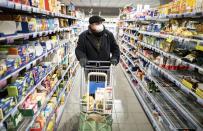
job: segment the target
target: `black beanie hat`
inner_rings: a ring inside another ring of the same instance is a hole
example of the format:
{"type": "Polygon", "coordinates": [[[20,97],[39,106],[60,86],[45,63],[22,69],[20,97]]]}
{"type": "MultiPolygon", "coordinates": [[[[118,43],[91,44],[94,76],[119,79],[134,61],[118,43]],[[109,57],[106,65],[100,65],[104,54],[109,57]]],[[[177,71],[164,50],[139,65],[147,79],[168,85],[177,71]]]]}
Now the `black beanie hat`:
{"type": "Polygon", "coordinates": [[[106,21],[105,20],[105,19],[99,16],[93,16],[89,18],[89,24],[100,22],[106,21]]]}

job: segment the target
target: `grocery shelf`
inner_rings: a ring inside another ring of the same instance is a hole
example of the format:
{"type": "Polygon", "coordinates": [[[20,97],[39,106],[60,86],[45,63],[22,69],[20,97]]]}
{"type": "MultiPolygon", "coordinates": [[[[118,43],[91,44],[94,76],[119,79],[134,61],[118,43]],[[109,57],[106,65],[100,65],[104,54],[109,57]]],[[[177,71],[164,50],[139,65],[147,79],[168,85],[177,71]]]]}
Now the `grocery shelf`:
{"type": "Polygon", "coordinates": [[[135,38],[133,39],[137,40],[137,37],[133,35],[126,33],[123,34],[131,38],[135,38]]]}
{"type": "Polygon", "coordinates": [[[137,49],[137,47],[129,42],[125,39],[123,38],[122,40],[132,47],[136,49],[137,49]]]}
{"type": "Polygon", "coordinates": [[[125,29],[137,31],[139,29],[135,28],[123,27],[118,27],[121,29],[125,29]]]}
{"type": "Polygon", "coordinates": [[[26,99],[30,94],[32,94],[35,89],[40,85],[43,80],[45,80],[46,77],[54,71],[57,66],[56,64],[53,68],[52,66],[52,68],[39,82],[31,88],[24,98],[21,98],[23,99],[19,102],[18,103],[8,114],[7,112],[7,116],[6,114],[2,120],[1,119],[0,125],[2,125],[5,120],[11,115],[14,113],[16,112],[14,111],[17,111],[19,105],[21,105],[26,99]]]}
{"type": "Polygon", "coordinates": [[[173,58],[177,60],[182,62],[183,64],[188,65],[193,68],[195,68],[199,70],[199,71],[203,71],[203,67],[190,63],[183,60],[179,57],[170,53],[165,52],[160,49],[158,49],[158,48],[143,42],[139,42],[141,45],[150,49],[167,57],[173,58]]]}
{"type": "Polygon", "coordinates": [[[43,36],[43,35],[47,36],[46,35],[58,32],[69,31],[73,28],[75,27],[67,27],[65,28],[60,28],[52,30],[44,31],[35,32],[29,33],[19,33],[16,35],[7,36],[3,37],[0,37],[0,41],[5,41],[5,40],[9,43],[13,43],[14,40],[19,39],[29,39],[29,37],[33,37],[34,38],[38,36],[43,36]]]}
{"type": "Polygon", "coordinates": [[[19,72],[25,68],[30,66],[31,64],[36,63],[36,61],[40,60],[41,59],[45,56],[46,56],[50,53],[52,53],[60,47],[59,46],[55,47],[54,49],[52,49],[46,53],[45,53],[33,60],[29,62],[21,67],[20,67],[12,72],[13,73],[10,73],[7,75],[1,78],[0,77],[0,82],[5,80],[9,78],[15,74],[19,72]]]}
{"type": "Polygon", "coordinates": [[[24,129],[20,129],[19,131],[21,130],[28,131],[29,131],[32,126],[34,123],[36,119],[39,115],[43,109],[45,109],[46,106],[48,102],[51,98],[54,93],[58,87],[62,80],[59,80],[55,85],[52,90],[48,95],[47,97],[46,95],[46,100],[44,104],[42,104],[44,105],[39,108],[41,109],[38,109],[37,113],[36,113],[32,119],[32,120],[29,124],[29,125],[25,126],[28,128],[24,129]]]}
{"type": "MultiPolygon", "coordinates": [[[[18,101],[18,103],[8,114],[7,112],[7,116],[6,114],[2,120],[1,119],[0,125],[2,125],[5,120],[17,110],[19,105],[20,105],[25,101],[28,96],[32,94],[35,89],[40,85],[43,80],[45,80],[48,75],[51,74],[60,63],[59,63],[54,66],[52,68],[39,82],[30,89],[28,91],[25,97],[23,98],[22,99],[19,103],[18,101]]],[[[66,57],[65,55],[64,59],[66,57]]]]}
{"type": "Polygon", "coordinates": [[[187,42],[196,42],[198,45],[198,43],[202,43],[203,41],[203,40],[201,40],[189,38],[179,36],[175,36],[166,34],[162,34],[158,32],[151,32],[143,31],[139,31],[139,33],[147,35],[154,36],[160,38],[165,38],[163,39],[169,38],[176,41],[180,42],[184,42],[182,41],[187,42]]]}
{"type": "Polygon", "coordinates": [[[59,13],[56,13],[52,12],[42,9],[41,9],[34,7],[18,3],[17,3],[10,1],[1,1],[0,4],[0,8],[4,8],[6,9],[19,11],[26,12],[31,14],[36,13],[42,15],[54,17],[57,17],[71,19],[80,20],[82,19],[71,16],[59,13]]]}
{"type": "MultiPolygon", "coordinates": [[[[69,97],[72,91],[72,89],[74,86],[75,82],[74,81],[72,87],[70,90],[68,94],[65,99],[65,102],[59,115],[57,115],[58,121],[56,121],[56,123],[54,127],[54,131],[57,131],[57,129],[59,125],[61,119],[64,111],[65,109],[65,105],[67,104],[68,100],[69,97]]],[[[76,76],[75,75],[74,79],[72,77],[73,81],[75,80],[75,78],[77,78],[77,77],[79,73],[80,72],[76,72],[76,76]]],[[[73,71],[75,71],[76,67],[80,64],[77,62],[76,66],[75,66],[73,71]]],[[[56,118],[56,120],[57,120],[57,119],[56,118]]]]}
{"type": "Polygon", "coordinates": [[[179,114],[168,101],[163,101],[164,97],[161,93],[151,94],[147,91],[146,86],[142,81],[137,78],[133,72],[128,68],[128,69],[134,78],[135,78],[138,83],[142,88],[144,92],[149,98],[159,111],[162,115],[164,119],[167,123],[171,129],[171,130],[186,129],[190,129],[188,124],[187,126],[185,123],[188,123],[183,119],[184,118],[178,115],[179,114]],[[160,102],[161,101],[163,102],[160,102]]]}
{"type": "Polygon", "coordinates": [[[163,86],[165,85],[163,84],[167,82],[163,80],[160,80],[163,78],[159,78],[159,79],[152,76],[148,73],[147,72],[140,64],[136,64],[148,77],[149,79],[153,81],[162,93],[167,99],[168,100],[173,104],[173,106],[183,114],[183,117],[186,117],[197,129],[195,130],[199,131],[203,129],[202,120],[203,118],[201,118],[203,115],[202,110],[201,112],[202,108],[201,106],[196,104],[192,101],[193,102],[188,102],[188,99],[183,99],[188,97],[186,95],[182,95],[185,93],[176,90],[171,87],[167,86],[163,86]],[[194,110],[188,110],[191,109],[193,109],[194,110]],[[186,107],[189,107],[189,109],[188,108],[186,107]],[[198,108],[195,108],[196,107],[198,108]],[[197,115],[198,114],[200,115],[197,115]]]}
{"type": "Polygon", "coordinates": [[[166,19],[167,18],[171,19],[178,18],[198,18],[203,17],[203,12],[201,11],[194,11],[192,12],[188,12],[180,14],[172,14],[159,16],[156,18],[162,19],[166,19]]]}
{"type": "MultiPolygon", "coordinates": [[[[199,71],[203,71],[203,67],[199,66],[195,64],[190,63],[183,60],[179,57],[173,54],[165,52],[159,49],[158,48],[144,42],[138,41],[141,45],[150,49],[157,52],[158,53],[159,53],[167,57],[173,58],[180,61],[184,64],[191,66],[190,67],[198,69],[199,71]]],[[[125,34],[130,37],[136,38],[137,37],[133,37],[133,36],[126,33],[125,34]]]]}
{"type": "Polygon", "coordinates": [[[161,17],[153,16],[155,17],[151,17],[139,18],[131,19],[121,20],[118,22],[141,22],[154,21],[169,21],[169,18],[167,17],[161,17]]]}
{"type": "MultiPolygon", "coordinates": [[[[135,30],[142,34],[152,36],[159,38],[161,38],[165,39],[169,38],[176,41],[183,42],[183,41],[186,42],[196,42],[198,45],[198,43],[202,43],[203,41],[203,40],[201,40],[190,38],[183,37],[179,36],[175,36],[167,34],[163,34],[159,32],[154,32],[142,31],[137,28],[131,28],[125,27],[121,27],[121,29],[124,29],[135,30]]],[[[132,38],[137,38],[133,36],[132,38]]],[[[132,35],[128,35],[129,37],[132,35]]]]}
{"type": "Polygon", "coordinates": [[[137,88],[139,87],[135,87],[135,86],[132,82],[130,78],[123,67],[121,66],[123,65],[120,65],[126,77],[130,84],[133,91],[141,104],[144,109],[144,110],[151,122],[156,131],[161,131],[163,130],[157,122],[154,117],[152,113],[148,107],[149,105],[145,102],[143,98],[139,92],[137,88]]]}
{"type": "MultiPolygon", "coordinates": [[[[51,112],[46,120],[46,123],[43,129],[43,131],[46,131],[46,129],[50,121],[56,110],[56,109],[60,102],[62,95],[63,94],[65,94],[66,87],[72,78],[72,76],[68,78],[70,79],[68,80],[63,88],[63,89],[60,93],[59,98],[56,105],[56,108],[51,111],[53,112],[51,112]]],[[[68,95],[68,97],[70,93],[69,91],[68,95]]]]}
{"type": "MultiPolygon", "coordinates": [[[[46,102],[45,102],[44,106],[41,107],[34,116],[31,120],[31,121],[27,127],[26,125],[26,129],[23,129],[23,130],[28,131],[29,131],[30,127],[31,128],[34,123],[36,118],[38,117],[42,110],[44,110],[48,102],[54,93],[57,89],[62,80],[63,80],[65,75],[68,71],[68,68],[69,70],[71,66],[69,66],[65,72],[63,74],[61,80],[59,80],[53,88],[52,90],[46,98],[46,102]]],[[[54,113],[54,109],[50,115],[50,117],[46,120],[50,120],[51,118],[51,114],[54,113]]],[[[75,62],[73,61],[71,65],[75,62]]],[[[61,98],[61,94],[60,97],[58,98],[61,98]]],[[[71,75],[70,79],[72,77],[71,75]]],[[[63,89],[64,91],[66,90],[64,89],[63,89]]],[[[22,130],[22,129],[21,129],[18,131],[22,130]]]]}
{"type": "Polygon", "coordinates": [[[184,86],[173,74],[168,71],[164,69],[163,69],[155,64],[149,60],[144,56],[140,53],[138,53],[139,58],[140,57],[152,65],[155,69],[164,74],[164,76],[168,78],[169,80],[173,82],[184,91],[188,93],[186,94],[190,94],[196,98],[198,103],[201,103],[199,104],[203,105],[203,99],[201,98],[197,95],[191,90],[184,86]]]}
{"type": "Polygon", "coordinates": [[[129,62],[130,60],[130,62],[134,67],[135,65],[135,64],[132,59],[129,58],[126,53],[122,52],[124,55],[128,60],[129,62]]]}
{"type": "Polygon", "coordinates": [[[136,58],[135,54],[134,54],[130,51],[128,50],[130,49],[128,49],[123,45],[120,46],[127,51],[132,57],[136,58]]]}

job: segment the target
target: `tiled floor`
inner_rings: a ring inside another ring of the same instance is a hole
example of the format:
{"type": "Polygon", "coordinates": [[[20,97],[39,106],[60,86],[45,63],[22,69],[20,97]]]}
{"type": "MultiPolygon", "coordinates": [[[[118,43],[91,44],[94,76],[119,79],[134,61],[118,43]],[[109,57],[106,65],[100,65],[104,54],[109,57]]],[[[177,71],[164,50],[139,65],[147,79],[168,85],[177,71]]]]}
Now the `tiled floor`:
{"type": "MultiPolygon", "coordinates": [[[[113,123],[112,128],[113,126],[113,131],[153,131],[153,129],[141,106],[138,101],[131,88],[120,67],[121,66],[117,66],[116,69],[116,73],[115,80],[116,78],[115,97],[115,101],[113,117],[113,123]]],[[[78,130],[78,126],[79,108],[79,95],[80,77],[78,77],[78,81],[75,85],[68,102],[59,126],[58,131],[76,131],[78,130]]]]}

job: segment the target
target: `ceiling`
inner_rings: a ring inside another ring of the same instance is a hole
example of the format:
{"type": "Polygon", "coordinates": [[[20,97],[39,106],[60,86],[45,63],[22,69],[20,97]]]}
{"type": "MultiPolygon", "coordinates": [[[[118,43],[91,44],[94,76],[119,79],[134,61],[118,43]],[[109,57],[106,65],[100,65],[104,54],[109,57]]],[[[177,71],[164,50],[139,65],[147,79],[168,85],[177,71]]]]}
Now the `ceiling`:
{"type": "Polygon", "coordinates": [[[70,2],[68,1],[72,1],[79,9],[83,9],[84,10],[86,14],[92,9],[93,9],[93,14],[99,14],[100,11],[101,13],[102,14],[107,16],[111,15],[114,16],[118,15],[119,11],[119,8],[121,8],[128,4],[134,4],[135,7],[138,4],[146,5],[145,4],[152,6],[150,7],[156,7],[169,1],[171,0],[62,0],[63,2],[68,3],[70,2]]]}
{"type": "MultiPolygon", "coordinates": [[[[160,4],[160,0],[72,0],[73,3],[77,6],[81,6],[96,7],[122,7],[126,5],[127,4],[133,3],[134,5],[141,4],[148,4],[154,7],[155,6],[159,5],[160,4]]],[[[65,1],[70,1],[68,0],[62,0],[65,1]]]]}

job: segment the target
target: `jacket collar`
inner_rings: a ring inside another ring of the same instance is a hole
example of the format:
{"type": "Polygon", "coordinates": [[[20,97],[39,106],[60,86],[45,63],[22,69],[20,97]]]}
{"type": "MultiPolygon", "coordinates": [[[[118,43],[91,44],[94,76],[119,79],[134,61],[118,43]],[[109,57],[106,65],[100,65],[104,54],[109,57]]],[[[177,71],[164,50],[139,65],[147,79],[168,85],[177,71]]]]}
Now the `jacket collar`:
{"type": "MultiPolygon", "coordinates": [[[[91,30],[88,29],[87,36],[88,39],[93,47],[94,47],[97,52],[99,52],[99,50],[97,50],[96,45],[97,42],[93,35],[93,32],[92,34],[91,30]]],[[[105,42],[106,44],[107,42],[107,34],[105,29],[104,32],[104,33],[101,37],[101,46],[100,51],[103,47],[105,42]]]]}

